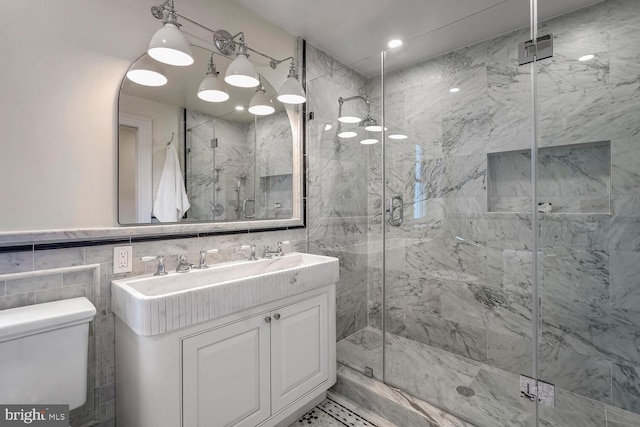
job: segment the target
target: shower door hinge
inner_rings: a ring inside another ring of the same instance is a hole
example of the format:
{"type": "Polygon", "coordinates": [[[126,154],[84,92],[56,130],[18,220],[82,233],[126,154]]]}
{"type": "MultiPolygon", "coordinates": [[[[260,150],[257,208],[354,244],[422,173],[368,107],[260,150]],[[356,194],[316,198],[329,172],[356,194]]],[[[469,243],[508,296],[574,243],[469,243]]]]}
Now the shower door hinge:
{"type": "Polygon", "coordinates": [[[309,112],[309,119],[307,120],[314,120],[314,112],[309,112]]]}
{"type": "Polygon", "coordinates": [[[533,62],[534,60],[539,61],[548,58],[553,57],[553,35],[550,33],[537,38],[535,42],[532,39],[519,44],[519,65],[524,65],[533,62]]]}
{"type": "Polygon", "coordinates": [[[536,397],[540,403],[545,406],[554,407],[555,399],[555,386],[552,384],[538,380],[538,381],[530,377],[520,374],[520,396],[529,399],[527,400],[535,401],[536,397]]]}

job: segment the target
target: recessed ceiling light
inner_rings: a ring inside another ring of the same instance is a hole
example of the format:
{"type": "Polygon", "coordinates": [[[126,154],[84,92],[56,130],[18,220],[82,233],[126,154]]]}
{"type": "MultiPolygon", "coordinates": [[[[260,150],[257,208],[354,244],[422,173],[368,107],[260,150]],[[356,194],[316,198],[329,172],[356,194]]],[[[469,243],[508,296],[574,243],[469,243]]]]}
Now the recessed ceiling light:
{"type": "Polygon", "coordinates": [[[393,135],[389,135],[390,140],[391,139],[398,140],[403,140],[408,138],[407,135],[401,134],[391,134],[393,135]]]}
{"type": "Polygon", "coordinates": [[[234,108],[238,111],[244,111],[244,107],[242,106],[237,106],[234,108]]]}
{"type": "Polygon", "coordinates": [[[595,56],[592,54],[587,54],[589,55],[585,55],[579,58],[578,60],[582,62],[590,60],[594,58],[595,56]]]}
{"type": "Polygon", "coordinates": [[[454,88],[450,88],[449,91],[451,93],[456,93],[460,91],[460,88],[456,87],[452,87],[454,88]]]}
{"type": "Polygon", "coordinates": [[[346,139],[355,137],[356,135],[357,137],[357,133],[352,131],[346,131],[339,133],[338,136],[340,138],[346,139]]]}
{"type": "Polygon", "coordinates": [[[388,42],[388,47],[392,49],[401,46],[403,43],[403,41],[399,39],[393,39],[388,42]]]}
{"type": "Polygon", "coordinates": [[[325,123],[324,130],[325,131],[327,131],[332,129],[332,125],[328,123],[326,125],[325,123]]]}

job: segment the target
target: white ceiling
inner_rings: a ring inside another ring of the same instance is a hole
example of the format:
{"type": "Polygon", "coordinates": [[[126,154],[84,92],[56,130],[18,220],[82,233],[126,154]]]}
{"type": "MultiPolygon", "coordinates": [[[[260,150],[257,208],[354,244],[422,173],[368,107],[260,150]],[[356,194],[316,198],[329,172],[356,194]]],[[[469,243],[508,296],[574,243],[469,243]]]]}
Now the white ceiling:
{"type": "MultiPolygon", "coordinates": [[[[398,38],[405,41],[402,51],[395,54],[390,68],[398,68],[500,35],[529,25],[529,0],[268,0],[236,0],[262,17],[292,34],[303,38],[343,63],[348,64],[367,77],[379,74],[379,60],[377,56],[390,39],[398,38]]],[[[602,1],[598,0],[538,0],[539,17],[541,21],[602,1]]]]}

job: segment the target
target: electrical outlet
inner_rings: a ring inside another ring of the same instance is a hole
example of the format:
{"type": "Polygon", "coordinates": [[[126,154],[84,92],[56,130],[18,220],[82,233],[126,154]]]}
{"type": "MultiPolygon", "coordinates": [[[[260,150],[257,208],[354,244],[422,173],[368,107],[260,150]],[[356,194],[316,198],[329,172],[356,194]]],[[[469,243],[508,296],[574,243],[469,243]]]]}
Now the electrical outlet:
{"type": "Polygon", "coordinates": [[[132,272],[132,246],[123,246],[121,247],[114,247],[113,266],[113,274],[132,272]]]}

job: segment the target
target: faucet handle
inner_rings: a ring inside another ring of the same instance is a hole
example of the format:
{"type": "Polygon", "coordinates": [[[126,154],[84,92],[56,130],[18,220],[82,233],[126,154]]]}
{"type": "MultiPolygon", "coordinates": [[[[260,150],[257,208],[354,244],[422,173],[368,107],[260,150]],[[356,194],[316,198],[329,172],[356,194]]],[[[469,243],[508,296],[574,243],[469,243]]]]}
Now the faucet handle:
{"type": "Polygon", "coordinates": [[[206,263],[206,254],[211,253],[217,253],[219,250],[216,248],[212,249],[206,250],[201,250],[200,253],[200,258],[199,265],[195,268],[204,269],[209,267],[206,263]]]}
{"type": "Polygon", "coordinates": [[[153,275],[164,275],[168,274],[166,271],[164,263],[164,256],[161,255],[157,256],[144,256],[139,259],[144,262],[156,260],[158,261],[158,263],[156,271],[153,275]]]}
{"type": "Polygon", "coordinates": [[[246,250],[250,249],[251,251],[248,260],[256,260],[258,259],[256,253],[256,245],[254,244],[250,245],[243,245],[241,246],[241,250],[246,250]]]}

